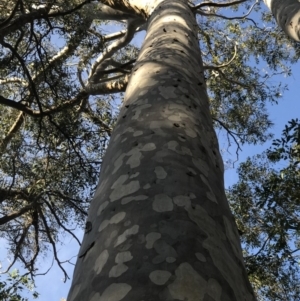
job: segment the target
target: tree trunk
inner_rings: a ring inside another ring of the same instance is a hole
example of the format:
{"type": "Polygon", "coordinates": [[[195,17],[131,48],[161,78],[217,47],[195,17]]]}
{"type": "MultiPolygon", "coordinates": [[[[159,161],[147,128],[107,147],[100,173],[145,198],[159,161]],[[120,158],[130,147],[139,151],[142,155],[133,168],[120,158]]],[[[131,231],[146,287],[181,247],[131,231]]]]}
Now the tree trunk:
{"type": "Polygon", "coordinates": [[[244,268],[238,233],[225,196],[223,178],[223,165],[211,119],[197,35],[197,25],[193,14],[185,0],[166,0],[157,5],[148,22],[147,35],[129,82],[122,108],[101,168],[100,183],[90,207],[86,232],[75,268],[73,281],[68,301],[156,301],[160,300],[213,301],[249,301],[255,299],[244,268]]]}
{"type": "Polygon", "coordinates": [[[296,41],[300,42],[300,4],[299,0],[264,0],[265,3],[272,12],[276,20],[278,25],[282,28],[287,35],[296,41]]]}

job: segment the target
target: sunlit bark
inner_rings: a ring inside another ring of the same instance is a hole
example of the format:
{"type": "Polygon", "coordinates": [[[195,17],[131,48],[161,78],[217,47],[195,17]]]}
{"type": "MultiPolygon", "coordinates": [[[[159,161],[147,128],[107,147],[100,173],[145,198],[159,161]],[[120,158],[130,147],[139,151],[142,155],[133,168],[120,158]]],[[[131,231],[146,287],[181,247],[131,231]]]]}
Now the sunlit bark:
{"type": "Polygon", "coordinates": [[[300,2],[297,0],[264,0],[265,3],[272,12],[279,26],[284,30],[287,35],[296,41],[300,41],[300,2]]]}
{"type": "Polygon", "coordinates": [[[251,301],[255,299],[244,268],[238,233],[225,196],[223,178],[223,165],[211,119],[197,35],[197,27],[194,16],[185,0],[166,0],[159,3],[150,18],[146,37],[129,81],[123,105],[101,168],[100,182],[89,211],[86,232],[78,257],[68,301],[155,301],[159,300],[216,301],[251,301]]]}

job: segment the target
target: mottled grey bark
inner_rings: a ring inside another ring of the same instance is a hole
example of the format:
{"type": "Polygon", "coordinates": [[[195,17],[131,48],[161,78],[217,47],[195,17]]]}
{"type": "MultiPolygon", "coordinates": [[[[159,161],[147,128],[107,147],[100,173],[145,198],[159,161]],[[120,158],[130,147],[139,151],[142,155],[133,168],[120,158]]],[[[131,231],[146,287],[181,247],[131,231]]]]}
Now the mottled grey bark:
{"type": "Polygon", "coordinates": [[[300,41],[300,4],[299,0],[264,0],[265,3],[272,12],[279,26],[284,30],[287,35],[296,41],[300,41]]]}
{"type": "Polygon", "coordinates": [[[245,272],[238,234],[224,193],[223,166],[210,114],[197,35],[197,27],[193,14],[184,0],[167,0],[160,3],[151,16],[146,37],[127,89],[124,104],[102,165],[99,185],[90,209],[88,219],[89,228],[85,234],[76,267],[68,301],[156,301],[160,300],[213,301],[253,301],[255,298],[245,272]]]}

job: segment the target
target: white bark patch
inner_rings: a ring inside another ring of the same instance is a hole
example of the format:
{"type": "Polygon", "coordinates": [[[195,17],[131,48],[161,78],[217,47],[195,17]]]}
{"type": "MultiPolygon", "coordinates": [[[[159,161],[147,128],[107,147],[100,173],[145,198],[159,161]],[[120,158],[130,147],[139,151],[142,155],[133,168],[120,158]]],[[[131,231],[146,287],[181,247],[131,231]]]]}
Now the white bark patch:
{"type": "Polygon", "coordinates": [[[105,220],[101,223],[99,227],[98,232],[100,232],[104,229],[110,224],[116,224],[120,222],[125,218],[126,214],[125,212],[120,212],[116,214],[109,220],[105,220]]]}
{"type": "Polygon", "coordinates": [[[100,225],[98,229],[98,232],[100,232],[104,229],[110,224],[110,220],[104,220],[100,225]]]}
{"type": "Polygon", "coordinates": [[[100,298],[98,294],[98,299],[95,299],[95,301],[119,301],[123,299],[128,293],[131,289],[132,287],[129,285],[125,283],[114,283],[112,284],[106,288],[100,298]]]}
{"type": "Polygon", "coordinates": [[[185,131],[186,135],[192,138],[196,138],[197,136],[197,134],[194,130],[190,129],[185,129],[185,131]]]}
{"type": "Polygon", "coordinates": [[[110,201],[113,202],[127,195],[132,194],[139,190],[140,188],[140,186],[139,181],[131,181],[131,182],[125,185],[121,185],[118,187],[116,187],[110,195],[110,201]]]}
{"type": "Polygon", "coordinates": [[[188,148],[184,147],[180,147],[179,143],[178,142],[173,140],[174,141],[169,141],[167,144],[168,149],[169,149],[181,155],[187,155],[192,156],[192,152],[188,148]]]}
{"type": "Polygon", "coordinates": [[[182,146],[184,147],[181,147],[182,151],[182,154],[186,154],[190,156],[192,156],[192,153],[190,149],[186,147],[182,146]]]}
{"type": "Polygon", "coordinates": [[[130,251],[124,251],[126,252],[121,252],[116,255],[115,260],[116,263],[122,263],[127,262],[131,260],[132,260],[133,256],[132,256],[130,251]]]}
{"type": "Polygon", "coordinates": [[[99,207],[97,212],[97,216],[99,216],[107,206],[109,203],[110,202],[106,201],[102,203],[99,207]]]}
{"type": "Polygon", "coordinates": [[[176,205],[180,207],[185,207],[186,209],[190,207],[191,205],[191,201],[189,197],[187,196],[180,195],[175,197],[174,196],[173,200],[176,205]]]}
{"type": "Polygon", "coordinates": [[[97,293],[95,294],[94,294],[90,301],[98,301],[100,299],[100,295],[101,294],[97,293]]]}
{"type": "Polygon", "coordinates": [[[128,197],[124,198],[121,200],[121,204],[123,204],[123,205],[128,203],[132,201],[139,201],[148,199],[148,196],[144,195],[138,195],[140,196],[128,197]]]}
{"type": "Polygon", "coordinates": [[[72,293],[69,299],[71,300],[69,301],[73,301],[75,299],[79,292],[81,287],[81,284],[77,284],[73,289],[72,293]]]}
{"type": "Polygon", "coordinates": [[[168,281],[172,274],[168,271],[162,270],[157,270],[150,273],[149,277],[152,282],[157,285],[163,285],[168,281]]]}
{"type": "Polygon", "coordinates": [[[164,128],[169,128],[173,125],[172,124],[170,121],[164,120],[162,121],[152,121],[150,124],[150,129],[154,131],[156,134],[161,136],[164,137],[166,136],[166,133],[161,129],[164,128]]]}
{"type": "Polygon", "coordinates": [[[178,145],[180,144],[176,141],[170,141],[166,144],[168,145],[168,149],[172,150],[176,152],[177,152],[176,147],[180,146],[178,145]]]}
{"type": "Polygon", "coordinates": [[[153,246],[156,240],[160,239],[161,237],[161,233],[156,232],[152,232],[146,235],[146,249],[150,249],[154,247],[153,246]]]}
{"type": "Polygon", "coordinates": [[[141,173],[137,172],[133,174],[129,177],[131,179],[136,177],[141,173]]]}
{"type": "Polygon", "coordinates": [[[175,122],[180,122],[181,121],[181,117],[180,116],[172,115],[168,117],[168,120],[175,122]]]}
{"type": "Polygon", "coordinates": [[[143,157],[141,152],[146,151],[152,151],[156,149],[156,147],[154,143],[147,143],[141,148],[136,147],[129,151],[129,152],[125,155],[130,156],[126,163],[128,165],[130,165],[130,168],[135,168],[139,166],[142,158],[143,157]]]}
{"type": "Polygon", "coordinates": [[[114,163],[114,167],[115,167],[112,173],[113,174],[122,166],[123,162],[123,160],[126,155],[125,153],[124,153],[120,155],[114,163]]]}
{"type": "Polygon", "coordinates": [[[154,143],[148,143],[143,146],[142,151],[152,151],[156,149],[156,147],[154,143]]]}
{"type": "Polygon", "coordinates": [[[176,278],[174,282],[168,286],[169,291],[171,295],[174,299],[183,300],[194,301],[198,301],[203,300],[205,293],[206,293],[207,283],[204,278],[201,277],[193,268],[189,263],[182,263],[175,271],[176,278]]]}
{"type": "Polygon", "coordinates": [[[195,254],[195,255],[199,261],[204,262],[206,262],[206,258],[205,257],[202,253],[198,252],[196,253],[195,254]]]}
{"type": "Polygon", "coordinates": [[[112,240],[117,236],[118,232],[119,231],[115,230],[111,232],[110,237],[106,239],[104,244],[107,249],[110,245],[112,240]]]}
{"type": "Polygon", "coordinates": [[[215,279],[211,278],[208,280],[207,289],[207,294],[211,296],[215,301],[221,301],[222,288],[218,282],[215,279]]]}
{"type": "Polygon", "coordinates": [[[130,168],[135,168],[139,166],[140,165],[141,157],[142,159],[142,154],[139,149],[135,149],[137,148],[134,149],[127,154],[130,154],[130,156],[128,160],[126,162],[127,165],[130,165],[130,168]]]}
{"type": "Polygon", "coordinates": [[[177,94],[176,96],[175,90],[176,92],[176,88],[171,86],[172,87],[165,87],[161,86],[160,88],[159,86],[159,91],[161,96],[166,99],[175,98],[179,96],[177,94]]]}
{"type": "Polygon", "coordinates": [[[178,257],[178,255],[175,249],[164,241],[165,240],[159,239],[161,240],[156,241],[153,246],[155,250],[159,255],[154,258],[152,262],[155,263],[159,263],[164,261],[169,257],[174,257],[174,258],[178,257]]]}
{"type": "Polygon", "coordinates": [[[163,167],[159,166],[155,167],[155,173],[157,178],[160,179],[165,179],[167,175],[167,174],[163,167]]]}
{"type": "Polygon", "coordinates": [[[107,250],[102,251],[101,253],[96,260],[94,267],[94,271],[96,272],[96,274],[102,273],[101,272],[109,257],[109,254],[107,250]]]}
{"type": "Polygon", "coordinates": [[[149,188],[152,186],[148,183],[144,185],[143,188],[145,190],[149,189],[149,188]]]}
{"type": "Polygon", "coordinates": [[[167,257],[166,260],[167,263],[172,263],[176,261],[176,258],[172,257],[167,257]]]}
{"type": "Polygon", "coordinates": [[[207,163],[202,160],[198,158],[192,158],[192,161],[196,168],[207,177],[209,172],[209,169],[207,163]]]}
{"type": "Polygon", "coordinates": [[[135,131],[133,135],[135,137],[139,136],[143,134],[143,131],[135,131]]]}
{"type": "Polygon", "coordinates": [[[152,204],[152,206],[153,210],[157,212],[161,212],[172,211],[173,209],[173,204],[172,199],[168,196],[164,194],[160,194],[156,195],[154,200],[152,204]]]}
{"type": "Polygon", "coordinates": [[[111,188],[114,189],[119,187],[125,183],[125,181],[130,177],[127,175],[121,175],[114,183],[111,188]]]}
{"type": "Polygon", "coordinates": [[[135,110],[135,114],[132,118],[133,120],[137,120],[140,116],[140,114],[143,112],[141,111],[152,106],[151,104],[143,104],[145,105],[141,105],[136,108],[133,109],[134,112],[135,110]]]}
{"type": "Polygon", "coordinates": [[[218,203],[218,202],[215,196],[212,192],[207,192],[206,195],[208,199],[216,203],[218,203]]]}
{"type": "Polygon", "coordinates": [[[98,196],[100,193],[101,195],[101,193],[108,181],[108,178],[106,179],[102,181],[101,181],[100,185],[97,189],[95,193],[95,194],[94,198],[98,196]]]}
{"type": "Polygon", "coordinates": [[[129,236],[137,234],[139,230],[139,226],[137,225],[135,225],[130,228],[125,230],[121,235],[119,235],[114,245],[114,247],[115,247],[121,244],[126,241],[129,236]]]}
{"type": "Polygon", "coordinates": [[[189,195],[190,199],[195,199],[196,197],[196,195],[195,194],[190,192],[189,195]]]}
{"type": "Polygon", "coordinates": [[[118,140],[121,135],[119,134],[118,134],[114,137],[113,141],[114,141],[118,140]]]}
{"type": "Polygon", "coordinates": [[[118,264],[112,267],[109,273],[109,278],[114,277],[114,278],[118,277],[124,273],[128,270],[128,268],[125,264],[121,263],[122,264],[118,264]]]}

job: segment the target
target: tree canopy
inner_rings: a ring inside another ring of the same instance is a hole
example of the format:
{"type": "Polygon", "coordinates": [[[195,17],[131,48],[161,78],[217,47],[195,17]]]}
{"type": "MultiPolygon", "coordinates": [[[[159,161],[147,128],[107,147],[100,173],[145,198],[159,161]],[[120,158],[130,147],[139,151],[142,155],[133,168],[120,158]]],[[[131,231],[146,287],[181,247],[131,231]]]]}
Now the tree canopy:
{"type": "Polygon", "coordinates": [[[241,164],[238,170],[239,182],[231,187],[228,191],[228,198],[235,216],[244,249],[245,260],[250,278],[259,295],[264,300],[299,300],[300,294],[299,276],[300,272],[299,262],[300,250],[300,175],[299,171],[300,155],[300,120],[290,120],[283,131],[281,138],[273,141],[272,146],[262,154],[254,157],[241,164]]]}
{"type": "MultiPolygon", "coordinates": [[[[87,209],[96,186],[102,159],[112,130],[118,114],[118,110],[131,72],[134,68],[139,49],[134,39],[137,33],[146,29],[146,13],[129,8],[125,9],[118,1],[103,1],[99,2],[72,0],[63,1],[3,0],[0,5],[0,137],[0,237],[5,238],[10,251],[14,256],[11,266],[18,260],[33,276],[38,272],[36,262],[46,252],[51,252],[56,262],[67,276],[56,247],[63,242],[65,235],[71,235],[79,242],[74,233],[76,227],[84,228],[87,209]]],[[[271,137],[270,128],[272,124],[266,110],[267,103],[277,103],[286,87],[272,81],[273,76],[290,75],[290,66],[299,60],[299,45],[289,39],[277,26],[271,14],[260,1],[246,1],[190,2],[191,9],[195,12],[199,26],[198,36],[204,62],[206,81],[215,127],[224,130],[230,140],[239,144],[264,142],[271,137]]],[[[259,269],[257,263],[253,274],[268,273],[259,269]]],[[[250,242],[246,257],[253,251],[250,242]]],[[[269,286],[260,280],[259,287],[269,286]]]]}

